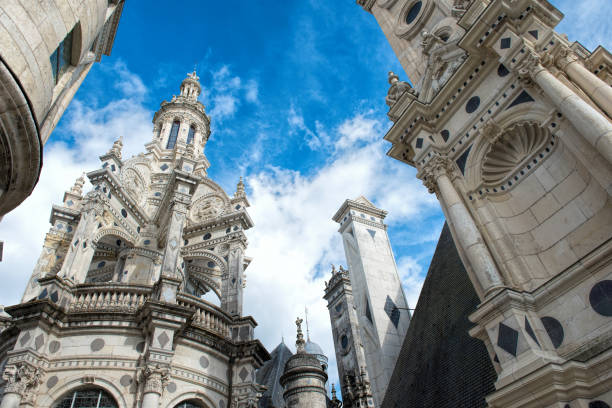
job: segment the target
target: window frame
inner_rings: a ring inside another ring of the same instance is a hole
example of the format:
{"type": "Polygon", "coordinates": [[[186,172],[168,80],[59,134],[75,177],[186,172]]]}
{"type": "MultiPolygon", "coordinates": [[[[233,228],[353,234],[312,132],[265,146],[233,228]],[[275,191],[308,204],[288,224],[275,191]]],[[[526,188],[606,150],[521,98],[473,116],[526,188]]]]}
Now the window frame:
{"type": "Polygon", "coordinates": [[[179,120],[174,120],[171,127],[168,138],[166,146],[166,149],[174,149],[175,146],[177,141],[181,123],[179,120]]]}

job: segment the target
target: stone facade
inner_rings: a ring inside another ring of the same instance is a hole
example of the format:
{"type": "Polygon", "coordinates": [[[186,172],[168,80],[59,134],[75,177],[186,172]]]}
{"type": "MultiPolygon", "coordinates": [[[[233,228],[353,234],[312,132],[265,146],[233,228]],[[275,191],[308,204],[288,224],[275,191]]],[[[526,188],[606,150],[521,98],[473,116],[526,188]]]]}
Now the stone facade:
{"type": "Polygon", "coordinates": [[[349,271],[332,272],[332,278],[326,287],[325,297],[327,301],[334,334],[334,339],[338,366],[343,384],[343,397],[348,391],[345,387],[356,381],[361,381],[362,371],[367,371],[374,405],[379,407],[382,402],[402,344],[410,323],[410,314],[398,274],[392,250],[387,233],[387,227],[383,222],[386,212],[375,207],[365,197],[360,197],[355,200],[346,200],[332,219],[339,224],[349,271]]]}
{"type": "Polygon", "coordinates": [[[45,2],[17,0],[9,0],[0,5],[0,105],[4,107],[0,113],[0,194],[0,217],[14,208],[29,195],[37,182],[41,167],[43,146],[95,61],[100,61],[102,54],[110,54],[124,4],[124,0],[54,0],[45,2]]]}
{"type": "Polygon", "coordinates": [[[401,83],[391,74],[388,102],[393,125],[385,137],[392,145],[388,155],[418,169],[417,176],[439,199],[458,251],[481,303],[470,318],[476,325],[469,333],[484,342],[498,374],[495,390],[486,398],[490,407],[583,407],[612,405],[612,227],[612,96],[609,52],[600,46],[592,53],[553,30],[563,15],[546,0],[358,0],[359,4],[374,15],[390,42],[414,87],[401,83]]]}
{"type": "Polygon", "coordinates": [[[247,240],[244,231],[254,226],[246,210],[249,205],[241,180],[232,198],[205,175],[209,164],[204,154],[204,147],[210,134],[210,120],[198,98],[202,87],[193,72],[182,82],[180,95],[162,103],[153,120],[153,140],[147,144],[145,152],[128,159],[122,158],[120,138],[101,158],[101,168],[86,174],[95,188],[83,196],[81,177],[64,196],[64,202],[51,210],[51,227],[21,304],[5,308],[10,317],[0,316],[0,365],[4,371],[1,387],[4,393],[0,408],[15,408],[19,406],[54,407],[81,398],[99,398],[116,407],[174,407],[187,401],[194,406],[226,408],[255,407],[262,390],[255,380],[255,371],[269,356],[262,344],[254,338],[255,320],[242,314],[242,295],[245,284],[245,270],[250,260],[245,254],[247,240]],[[203,300],[204,295],[218,299],[217,304],[203,300]]]}

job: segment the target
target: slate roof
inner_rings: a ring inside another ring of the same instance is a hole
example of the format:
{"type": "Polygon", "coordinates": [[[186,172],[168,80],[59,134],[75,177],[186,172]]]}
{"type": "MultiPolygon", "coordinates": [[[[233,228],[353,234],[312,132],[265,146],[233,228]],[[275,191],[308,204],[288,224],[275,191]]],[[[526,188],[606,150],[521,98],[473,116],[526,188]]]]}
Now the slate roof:
{"type": "Polygon", "coordinates": [[[493,391],[496,372],[490,360],[484,343],[469,336],[468,331],[473,325],[467,318],[475,309],[479,301],[458,254],[447,225],[445,223],[412,319],[381,408],[415,408],[419,407],[454,408],[464,407],[477,408],[486,406],[485,396],[493,391]]]}
{"type": "Polygon", "coordinates": [[[283,390],[279,382],[279,378],[283,373],[285,365],[288,360],[293,354],[282,341],[271,353],[271,359],[266,362],[256,373],[256,382],[267,387],[267,388],[259,402],[259,408],[265,408],[275,407],[277,408],[284,407],[283,390]]]}

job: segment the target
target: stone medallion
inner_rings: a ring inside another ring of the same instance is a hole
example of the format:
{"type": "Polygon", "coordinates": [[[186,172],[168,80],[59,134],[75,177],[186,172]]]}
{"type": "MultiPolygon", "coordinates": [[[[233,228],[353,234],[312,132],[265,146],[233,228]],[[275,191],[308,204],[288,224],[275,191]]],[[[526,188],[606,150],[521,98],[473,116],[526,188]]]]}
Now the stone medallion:
{"type": "Polygon", "coordinates": [[[223,212],[224,205],[224,201],[220,197],[216,196],[212,196],[200,200],[195,203],[192,207],[190,213],[190,218],[192,222],[198,223],[215,217],[223,212]]]}
{"type": "Polygon", "coordinates": [[[205,356],[201,356],[199,362],[201,367],[205,369],[209,366],[209,361],[205,356]]]}
{"type": "Polygon", "coordinates": [[[53,376],[49,378],[46,383],[47,388],[50,389],[54,387],[58,382],[58,380],[59,380],[57,376],[53,376]]]}
{"type": "Polygon", "coordinates": [[[97,338],[91,342],[90,347],[91,351],[95,352],[99,351],[104,347],[105,343],[103,339],[101,338],[97,338]]]}

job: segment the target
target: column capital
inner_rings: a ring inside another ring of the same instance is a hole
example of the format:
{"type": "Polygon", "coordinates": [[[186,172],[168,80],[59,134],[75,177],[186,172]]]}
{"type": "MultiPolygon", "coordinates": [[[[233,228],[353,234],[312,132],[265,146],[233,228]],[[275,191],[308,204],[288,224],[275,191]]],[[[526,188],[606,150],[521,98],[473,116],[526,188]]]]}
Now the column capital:
{"type": "Polygon", "coordinates": [[[518,64],[516,68],[520,82],[526,87],[531,87],[534,85],[533,80],[537,75],[537,74],[546,69],[545,66],[551,65],[554,59],[550,54],[546,53],[542,55],[538,54],[534,49],[527,48],[527,55],[518,64]]]}
{"type": "Polygon", "coordinates": [[[33,405],[37,394],[38,386],[42,383],[43,371],[41,368],[35,367],[25,363],[21,362],[6,367],[1,377],[6,381],[5,394],[10,393],[19,394],[22,398],[22,403],[33,405]]]}
{"type": "Polygon", "coordinates": [[[454,162],[446,156],[435,156],[428,162],[422,168],[416,176],[421,179],[423,183],[428,189],[431,194],[437,192],[437,182],[438,178],[444,175],[448,176],[450,178],[454,178],[456,174],[456,170],[454,162]]]}
{"type": "Polygon", "coordinates": [[[141,382],[144,383],[143,394],[151,393],[155,393],[161,396],[165,387],[169,380],[169,371],[168,367],[163,367],[159,364],[147,364],[145,367],[141,368],[140,377],[141,382]]]}
{"type": "Polygon", "coordinates": [[[555,65],[560,69],[564,71],[569,64],[576,62],[580,62],[580,58],[578,56],[571,48],[567,47],[562,47],[558,53],[555,59],[555,65]]]}

